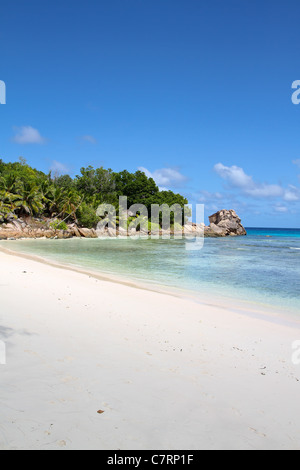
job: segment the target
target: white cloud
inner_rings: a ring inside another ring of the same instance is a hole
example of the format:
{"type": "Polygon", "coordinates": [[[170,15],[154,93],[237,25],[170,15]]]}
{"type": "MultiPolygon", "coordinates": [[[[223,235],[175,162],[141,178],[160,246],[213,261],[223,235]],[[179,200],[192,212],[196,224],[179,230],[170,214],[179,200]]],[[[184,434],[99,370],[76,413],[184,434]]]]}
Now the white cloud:
{"type": "Polygon", "coordinates": [[[30,126],[25,126],[18,128],[14,128],[16,132],[16,134],[13,140],[17,143],[20,144],[44,144],[46,143],[46,139],[42,137],[38,130],[30,126]]]}
{"type": "Polygon", "coordinates": [[[156,183],[160,188],[162,190],[167,190],[171,187],[179,187],[187,181],[187,177],[180,173],[177,168],[166,168],[155,170],[154,172],[150,172],[147,168],[139,167],[138,169],[146,174],[149,178],[153,178],[156,183]]]}
{"type": "Polygon", "coordinates": [[[220,177],[228,181],[233,187],[240,188],[252,188],[255,186],[252,177],[247,175],[242,168],[236,166],[228,167],[224,166],[221,162],[215,165],[214,169],[220,177]]]}
{"type": "Polygon", "coordinates": [[[288,185],[290,186],[285,190],[283,199],[288,202],[295,202],[300,200],[300,190],[296,187],[292,185],[288,185]]]}
{"type": "Polygon", "coordinates": [[[50,170],[55,174],[64,175],[64,174],[68,174],[70,171],[70,170],[67,166],[60,162],[54,160],[52,163],[50,170]]]}
{"type": "Polygon", "coordinates": [[[95,138],[91,135],[86,135],[82,136],[82,139],[85,141],[95,145],[96,143],[97,145],[97,139],[95,138]]]}
{"type": "Polygon", "coordinates": [[[247,175],[242,168],[235,166],[227,167],[220,163],[215,165],[214,169],[220,177],[229,183],[231,187],[241,189],[243,193],[254,198],[264,198],[279,197],[283,197],[285,192],[283,188],[279,185],[274,184],[258,183],[254,181],[252,176],[247,175]]]}
{"type": "MultiPolygon", "coordinates": [[[[197,193],[194,193],[190,199],[198,202],[205,205],[205,210],[207,215],[210,215],[220,210],[225,209],[234,209],[240,214],[244,214],[245,210],[243,201],[235,194],[230,192],[226,192],[222,193],[218,192],[211,192],[203,190],[197,193]]],[[[250,206],[248,202],[247,207],[248,211],[250,206]]]]}
{"type": "Polygon", "coordinates": [[[262,184],[255,184],[254,188],[245,189],[246,194],[247,194],[255,198],[265,198],[276,197],[280,197],[282,196],[284,191],[282,187],[278,185],[262,184]]]}
{"type": "Polygon", "coordinates": [[[220,206],[216,204],[212,203],[206,203],[205,206],[205,210],[209,212],[211,216],[214,213],[218,212],[220,210],[220,206]]]}
{"type": "Polygon", "coordinates": [[[286,213],[290,210],[285,206],[275,206],[274,209],[277,213],[286,213]]]}
{"type": "Polygon", "coordinates": [[[204,191],[200,191],[200,196],[197,198],[199,202],[206,203],[204,202],[209,202],[213,200],[220,200],[225,199],[225,196],[218,192],[213,193],[208,191],[202,190],[204,191]]]}
{"type": "Polygon", "coordinates": [[[293,160],[293,162],[292,163],[297,166],[300,167],[300,159],[296,159],[298,160],[293,160]]]}

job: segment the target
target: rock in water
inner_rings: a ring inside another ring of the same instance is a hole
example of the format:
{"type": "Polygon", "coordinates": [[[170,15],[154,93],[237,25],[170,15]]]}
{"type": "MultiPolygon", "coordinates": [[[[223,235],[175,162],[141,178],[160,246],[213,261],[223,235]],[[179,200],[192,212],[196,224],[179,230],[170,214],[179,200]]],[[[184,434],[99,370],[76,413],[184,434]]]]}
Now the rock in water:
{"type": "Polygon", "coordinates": [[[212,236],[243,236],[247,235],[247,233],[241,222],[241,220],[238,216],[234,210],[222,210],[209,217],[210,225],[210,230],[214,235],[212,236]]]}

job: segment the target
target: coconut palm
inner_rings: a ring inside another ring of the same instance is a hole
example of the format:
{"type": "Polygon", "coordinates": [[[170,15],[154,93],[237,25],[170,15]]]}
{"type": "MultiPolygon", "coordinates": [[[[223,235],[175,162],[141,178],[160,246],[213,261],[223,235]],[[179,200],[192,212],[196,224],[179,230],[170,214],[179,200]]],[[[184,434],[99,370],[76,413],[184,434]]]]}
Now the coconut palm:
{"type": "Polygon", "coordinates": [[[19,199],[17,203],[18,207],[17,212],[18,210],[19,215],[32,216],[37,216],[41,213],[44,208],[44,206],[41,193],[38,186],[32,181],[22,182],[22,187],[20,193],[19,199]]]}
{"type": "Polygon", "coordinates": [[[65,191],[61,188],[53,186],[50,191],[48,202],[49,206],[49,211],[52,217],[54,217],[58,216],[61,211],[61,208],[65,201],[65,191]]]}
{"type": "Polygon", "coordinates": [[[74,217],[76,211],[80,205],[81,201],[81,197],[73,190],[72,189],[64,192],[63,198],[60,205],[61,215],[65,217],[70,216],[74,214],[74,217]]]}
{"type": "Polygon", "coordinates": [[[76,218],[75,215],[76,210],[79,206],[81,201],[80,195],[73,189],[67,190],[57,187],[53,187],[51,193],[49,200],[50,203],[49,208],[51,215],[56,217],[60,217],[60,218],[64,217],[68,218],[68,216],[74,215],[74,218],[76,218]]]}
{"type": "Polygon", "coordinates": [[[41,195],[42,202],[44,205],[44,210],[47,214],[51,215],[51,213],[50,208],[52,204],[53,192],[55,188],[54,187],[53,183],[48,179],[42,181],[39,185],[39,191],[41,195]]]}
{"type": "Polygon", "coordinates": [[[19,195],[15,195],[3,190],[0,190],[0,216],[1,218],[5,218],[9,213],[13,213],[19,206],[19,195]]]}
{"type": "Polygon", "coordinates": [[[20,179],[17,174],[13,173],[9,173],[2,176],[0,178],[0,190],[6,192],[10,194],[19,194],[20,190],[21,190],[22,184],[20,179]]]}

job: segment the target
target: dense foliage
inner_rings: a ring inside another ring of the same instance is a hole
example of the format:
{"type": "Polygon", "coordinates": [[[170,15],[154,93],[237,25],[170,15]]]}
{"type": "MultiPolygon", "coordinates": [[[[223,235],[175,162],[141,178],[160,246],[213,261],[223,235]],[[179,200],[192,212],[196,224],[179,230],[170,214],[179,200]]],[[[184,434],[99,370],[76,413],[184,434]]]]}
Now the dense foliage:
{"type": "Polygon", "coordinates": [[[89,228],[95,227],[98,221],[96,214],[97,207],[103,203],[113,204],[118,211],[119,196],[128,196],[128,208],[134,204],[144,204],[149,211],[152,204],[179,204],[182,209],[188,201],[184,197],[171,191],[160,191],[153,179],[148,177],[142,172],[131,173],[125,170],[119,173],[115,173],[110,169],[88,167],[82,168],[80,174],[73,179],[69,175],[55,176],[31,168],[24,159],[14,163],[4,163],[0,158],[0,221],[4,222],[11,213],[17,217],[39,217],[59,220],[69,223],[74,222],[89,228]]]}

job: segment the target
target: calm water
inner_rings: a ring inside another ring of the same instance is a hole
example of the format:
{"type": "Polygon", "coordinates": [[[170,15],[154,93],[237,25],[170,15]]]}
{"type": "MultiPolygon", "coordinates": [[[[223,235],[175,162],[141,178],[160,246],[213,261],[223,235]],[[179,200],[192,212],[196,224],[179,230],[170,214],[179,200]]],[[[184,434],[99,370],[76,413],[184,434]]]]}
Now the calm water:
{"type": "Polygon", "coordinates": [[[136,279],[188,290],[199,294],[203,293],[236,298],[261,303],[279,306],[300,311],[300,230],[264,229],[248,229],[248,237],[232,238],[206,239],[202,251],[186,251],[184,240],[137,240],[100,239],[92,240],[77,239],[65,240],[33,240],[1,242],[1,246],[17,251],[34,254],[57,261],[112,274],[117,274],[130,279],[136,279]]]}

